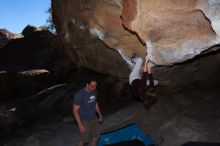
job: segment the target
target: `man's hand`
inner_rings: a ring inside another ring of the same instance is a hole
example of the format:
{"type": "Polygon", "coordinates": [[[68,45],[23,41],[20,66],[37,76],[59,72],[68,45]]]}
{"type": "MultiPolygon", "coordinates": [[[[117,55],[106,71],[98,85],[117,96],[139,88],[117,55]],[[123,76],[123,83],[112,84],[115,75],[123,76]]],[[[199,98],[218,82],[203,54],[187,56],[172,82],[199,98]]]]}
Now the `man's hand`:
{"type": "Polygon", "coordinates": [[[80,124],[79,127],[81,133],[85,134],[87,130],[85,126],[82,124],[80,124]]]}
{"type": "Polygon", "coordinates": [[[100,124],[101,123],[103,122],[103,117],[104,116],[100,115],[98,120],[100,124]]]}

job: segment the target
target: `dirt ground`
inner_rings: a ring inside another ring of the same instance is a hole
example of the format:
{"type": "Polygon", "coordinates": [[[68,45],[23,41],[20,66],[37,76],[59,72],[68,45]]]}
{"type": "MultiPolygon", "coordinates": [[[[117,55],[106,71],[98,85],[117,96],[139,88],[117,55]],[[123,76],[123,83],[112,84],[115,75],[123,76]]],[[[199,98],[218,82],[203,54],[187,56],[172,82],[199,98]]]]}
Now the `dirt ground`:
{"type": "MultiPolygon", "coordinates": [[[[101,131],[104,132],[122,127],[132,123],[137,123],[145,133],[149,135],[155,140],[162,137],[163,141],[159,146],[179,146],[190,141],[215,142],[220,142],[220,109],[219,105],[220,101],[219,89],[200,90],[196,90],[185,92],[180,92],[169,95],[163,94],[165,92],[161,88],[157,96],[157,102],[152,107],[150,111],[148,111],[144,108],[143,104],[135,102],[129,106],[113,114],[106,117],[101,127],[101,131]]],[[[4,146],[76,146],[79,139],[78,129],[71,116],[63,119],[62,121],[42,126],[21,130],[13,135],[13,139],[4,143],[4,146]]]]}

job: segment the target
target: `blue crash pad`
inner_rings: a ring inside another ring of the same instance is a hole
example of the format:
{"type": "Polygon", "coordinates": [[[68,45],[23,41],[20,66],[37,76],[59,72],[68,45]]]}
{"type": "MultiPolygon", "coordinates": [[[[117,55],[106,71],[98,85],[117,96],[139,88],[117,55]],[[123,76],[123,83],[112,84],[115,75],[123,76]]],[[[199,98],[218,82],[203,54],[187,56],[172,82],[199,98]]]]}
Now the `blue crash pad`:
{"type": "Polygon", "coordinates": [[[155,144],[154,141],[151,140],[150,137],[145,134],[140,128],[137,124],[131,124],[127,126],[116,130],[101,134],[99,139],[98,144],[97,146],[103,146],[109,144],[114,144],[125,141],[137,139],[143,142],[146,146],[150,145],[155,144]]]}

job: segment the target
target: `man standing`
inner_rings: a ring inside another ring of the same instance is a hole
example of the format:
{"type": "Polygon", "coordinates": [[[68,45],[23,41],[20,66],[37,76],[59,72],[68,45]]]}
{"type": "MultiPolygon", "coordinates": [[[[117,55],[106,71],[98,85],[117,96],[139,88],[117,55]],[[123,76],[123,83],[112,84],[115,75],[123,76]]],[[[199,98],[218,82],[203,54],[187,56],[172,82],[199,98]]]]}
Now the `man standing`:
{"type": "Polygon", "coordinates": [[[104,121],[103,120],[103,117],[100,110],[99,106],[97,102],[97,90],[96,92],[97,81],[94,79],[89,79],[86,83],[84,88],[80,89],[75,95],[73,99],[73,114],[76,121],[78,125],[80,132],[80,141],[78,145],[79,146],[85,146],[83,145],[89,142],[89,138],[91,138],[92,142],[91,141],[91,146],[96,146],[99,136],[98,120],[100,122],[104,121]],[[96,111],[99,117],[97,122],[96,113],[96,111]]]}

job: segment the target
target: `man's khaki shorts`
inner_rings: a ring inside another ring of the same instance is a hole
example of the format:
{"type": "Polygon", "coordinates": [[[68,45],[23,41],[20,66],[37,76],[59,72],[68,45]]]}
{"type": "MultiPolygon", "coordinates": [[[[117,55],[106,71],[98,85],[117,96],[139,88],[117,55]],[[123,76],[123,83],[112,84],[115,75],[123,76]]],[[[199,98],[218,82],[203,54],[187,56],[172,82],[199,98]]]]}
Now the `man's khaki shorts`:
{"type": "Polygon", "coordinates": [[[87,130],[85,134],[84,134],[80,132],[80,141],[85,142],[83,143],[88,143],[91,139],[96,138],[98,138],[100,134],[99,129],[99,127],[98,120],[96,119],[89,121],[82,121],[82,122],[85,126],[87,130]]]}

